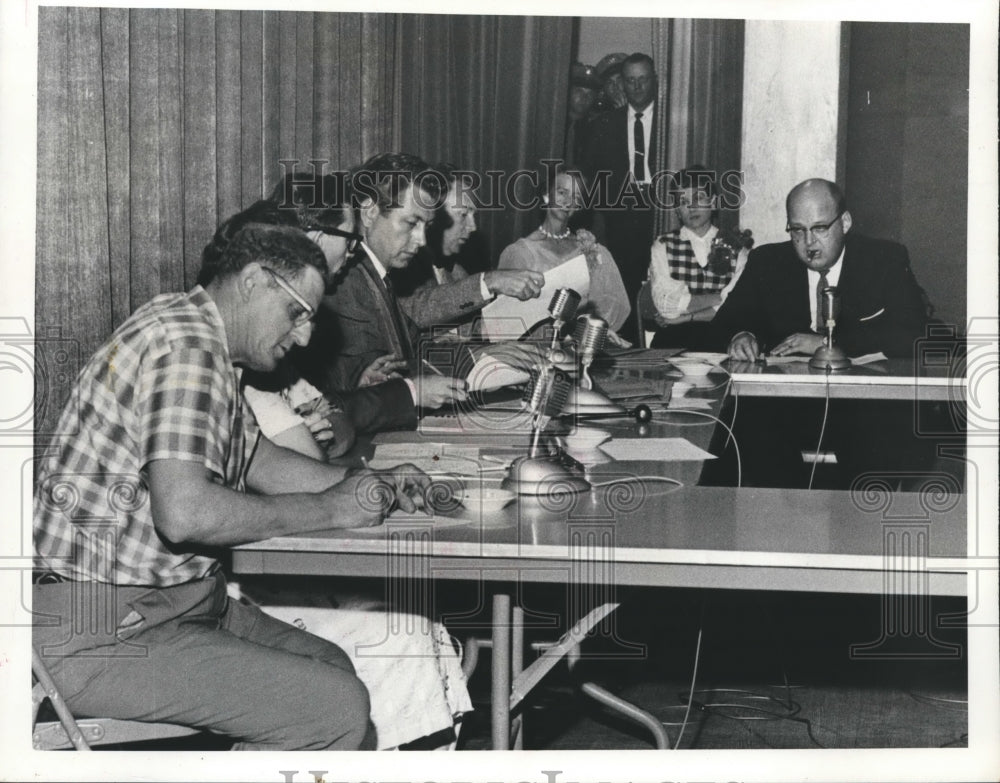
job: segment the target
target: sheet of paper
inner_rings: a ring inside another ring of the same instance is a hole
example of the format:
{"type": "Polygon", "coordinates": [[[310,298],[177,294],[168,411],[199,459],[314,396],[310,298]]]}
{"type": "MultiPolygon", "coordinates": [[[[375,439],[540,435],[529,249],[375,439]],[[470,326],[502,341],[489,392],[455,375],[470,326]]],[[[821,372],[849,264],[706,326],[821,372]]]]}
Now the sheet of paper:
{"type": "Polygon", "coordinates": [[[712,454],[699,448],[685,438],[641,438],[615,439],[598,447],[611,458],[617,460],[684,461],[699,461],[716,458],[712,454]]]}
{"type": "Polygon", "coordinates": [[[803,355],[796,355],[776,356],[768,355],[765,359],[766,365],[781,365],[801,363],[807,363],[811,357],[803,355]]]}
{"type": "Polygon", "coordinates": [[[486,346],[476,352],[474,365],[466,376],[470,391],[486,391],[527,382],[530,378],[530,370],[538,366],[545,358],[538,346],[530,343],[504,342],[486,346]]]}
{"type": "Polygon", "coordinates": [[[590,279],[585,257],[580,254],[546,272],[544,285],[540,297],[523,301],[503,295],[484,307],[481,313],[483,334],[492,342],[517,339],[537,323],[549,317],[548,308],[555,291],[561,288],[573,289],[585,299],[589,294],[590,279]]]}
{"type": "Polygon", "coordinates": [[[853,365],[863,365],[887,360],[886,354],[880,352],[861,355],[863,356],[855,357],[851,359],[853,365]]]}
{"type": "Polygon", "coordinates": [[[403,463],[409,463],[426,472],[452,472],[473,475],[478,472],[480,450],[477,446],[458,445],[421,441],[420,442],[381,444],[376,446],[374,457],[368,461],[368,466],[374,469],[387,469],[403,463]]]}
{"type": "MultiPolygon", "coordinates": [[[[777,356],[766,356],[767,365],[776,365],[802,363],[807,363],[812,357],[801,355],[777,356]]],[[[852,364],[858,366],[887,360],[886,355],[881,352],[877,352],[851,358],[852,364]]]]}

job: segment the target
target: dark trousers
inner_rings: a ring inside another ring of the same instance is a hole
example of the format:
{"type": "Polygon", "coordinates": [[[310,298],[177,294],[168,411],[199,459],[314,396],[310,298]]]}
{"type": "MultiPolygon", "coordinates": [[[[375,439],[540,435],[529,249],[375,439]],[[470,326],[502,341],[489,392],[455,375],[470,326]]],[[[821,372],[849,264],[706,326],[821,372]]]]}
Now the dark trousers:
{"type": "Polygon", "coordinates": [[[367,693],[346,654],[336,645],[266,615],[259,610],[228,599],[222,574],[192,583],[160,590],[79,582],[34,585],[34,642],[71,711],[81,716],[176,723],[205,729],[237,740],[236,749],[273,750],[358,749],[375,747],[367,693]]]}

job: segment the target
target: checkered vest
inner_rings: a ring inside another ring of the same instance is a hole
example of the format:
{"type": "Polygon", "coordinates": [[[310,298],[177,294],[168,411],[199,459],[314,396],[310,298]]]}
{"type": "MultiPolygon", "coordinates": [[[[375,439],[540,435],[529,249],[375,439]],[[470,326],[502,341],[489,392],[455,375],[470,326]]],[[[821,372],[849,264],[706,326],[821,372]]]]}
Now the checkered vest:
{"type": "Polygon", "coordinates": [[[716,275],[707,268],[703,269],[698,265],[690,242],[680,238],[678,229],[659,236],[656,240],[665,244],[670,273],[673,278],[687,284],[691,294],[702,294],[719,292],[730,282],[734,268],[732,266],[726,275],[716,275]]]}

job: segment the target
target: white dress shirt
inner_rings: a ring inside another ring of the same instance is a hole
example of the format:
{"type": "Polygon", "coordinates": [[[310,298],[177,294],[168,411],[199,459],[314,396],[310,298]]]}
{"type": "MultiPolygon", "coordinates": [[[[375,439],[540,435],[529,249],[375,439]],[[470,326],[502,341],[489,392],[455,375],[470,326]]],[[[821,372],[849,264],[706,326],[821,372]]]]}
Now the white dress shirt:
{"type": "MultiPolygon", "coordinates": [[[[817,291],[820,279],[820,272],[810,269],[807,270],[809,285],[809,297],[811,321],[811,325],[816,324],[817,314],[817,291]]],[[[844,255],[843,249],[835,264],[826,271],[827,281],[828,286],[838,286],[844,255]]]]}

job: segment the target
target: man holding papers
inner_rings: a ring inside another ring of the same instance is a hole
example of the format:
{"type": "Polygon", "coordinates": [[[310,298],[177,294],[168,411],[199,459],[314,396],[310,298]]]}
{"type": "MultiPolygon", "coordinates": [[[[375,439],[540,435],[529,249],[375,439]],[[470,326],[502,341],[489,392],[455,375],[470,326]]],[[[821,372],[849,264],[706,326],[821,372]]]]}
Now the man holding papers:
{"type": "MultiPolygon", "coordinates": [[[[420,328],[430,326],[428,308],[407,308],[396,293],[391,271],[406,268],[426,242],[425,231],[446,195],[440,192],[441,175],[416,156],[399,153],[385,153],[374,156],[351,174],[352,204],[356,213],[356,226],[364,241],[358,251],[328,290],[321,306],[333,333],[321,335],[326,358],[325,385],[332,389],[354,388],[364,369],[380,356],[393,355],[406,361],[413,381],[408,381],[416,408],[434,408],[465,399],[465,381],[432,373],[423,373],[416,379],[421,366],[418,344],[420,328]]],[[[488,278],[439,286],[433,300],[442,324],[465,313],[470,296],[467,289],[472,283],[480,305],[495,294],[488,278]],[[480,285],[489,290],[480,293],[480,285]]],[[[524,273],[525,280],[497,288],[525,298],[538,295],[540,282],[533,273],[524,273]]],[[[500,276],[509,283],[513,276],[500,276]]]]}

